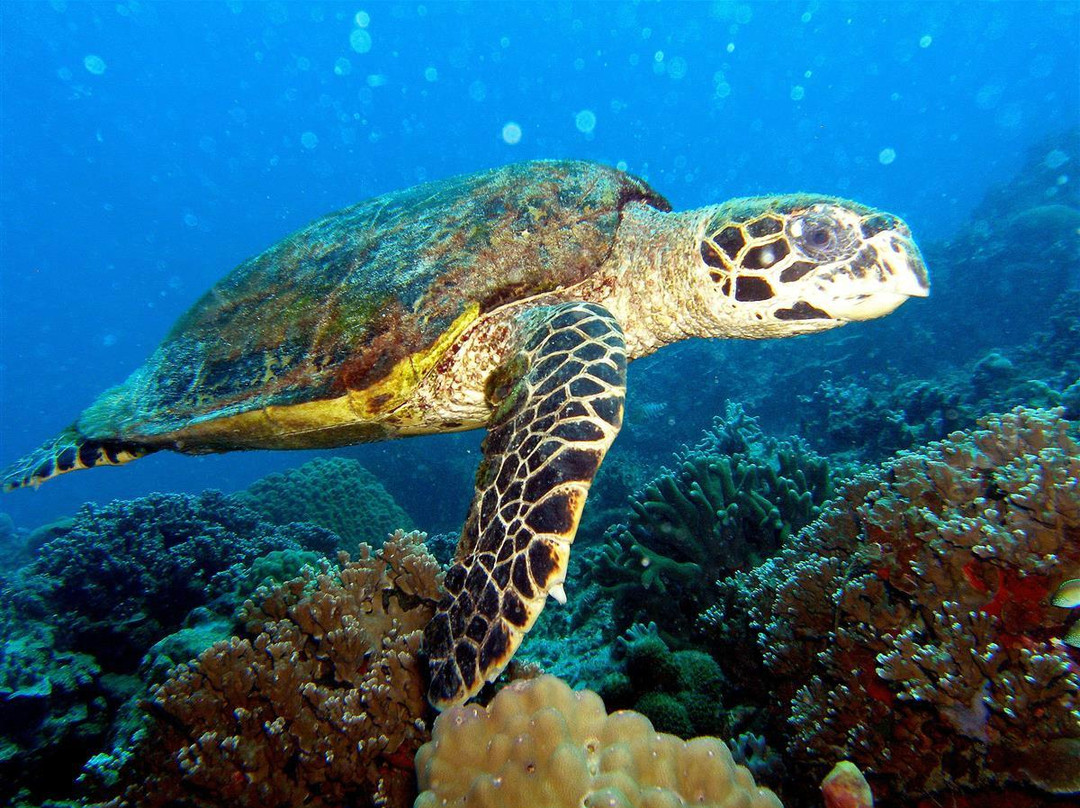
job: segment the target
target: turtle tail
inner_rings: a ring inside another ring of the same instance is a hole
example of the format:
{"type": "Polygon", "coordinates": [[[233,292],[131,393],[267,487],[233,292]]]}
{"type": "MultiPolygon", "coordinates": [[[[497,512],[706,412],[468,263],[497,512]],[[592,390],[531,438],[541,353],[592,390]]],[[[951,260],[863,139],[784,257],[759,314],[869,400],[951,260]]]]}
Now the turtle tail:
{"type": "Polygon", "coordinates": [[[3,491],[9,491],[30,486],[36,487],[45,481],[64,473],[104,465],[120,465],[157,451],[157,447],[115,439],[97,440],[86,437],[73,425],[5,470],[2,477],[3,491]]]}

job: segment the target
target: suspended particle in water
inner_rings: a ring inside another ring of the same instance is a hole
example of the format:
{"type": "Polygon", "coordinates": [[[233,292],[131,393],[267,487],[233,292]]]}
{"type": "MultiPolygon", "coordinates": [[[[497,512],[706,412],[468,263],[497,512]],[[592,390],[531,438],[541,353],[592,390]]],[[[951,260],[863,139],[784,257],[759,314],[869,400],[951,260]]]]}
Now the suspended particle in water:
{"type": "Polygon", "coordinates": [[[315,148],[318,144],[318,137],[313,131],[305,131],[301,136],[300,141],[302,146],[306,149],[310,150],[315,148]]]}
{"type": "Polygon", "coordinates": [[[503,126],[501,135],[504,142],[509,145],[515,145],[519,143],[522,137],[522,130],[519,124],[513,121],[509,121],[503,126]]]}
{"type": "Polygon", "coordinates": [[[350,36],[350,46],[355,52],[363,54],[370,52],[372,45],[372,38],[370,33],[361,27],[353,30],[350,36]]]}
{"type": "Polygon", "coordinates": [[[578,131],[584,134],[590,134],[594,131],[596,124],[596,114],[591,110],[586,109],[577,113],[575,117],[575,124],[578,131]]]}
{"type": "Polygon", "coordinates": [[[879,152],[878,159],[879,163],[883,165],[888,165],[894,162],[896,158],[896,151],[891,148],[884,148],[879,152]]]}
{"type": "Polygon", "coordinates": [[[805,88],[800,85],[796,85],[791,88],[790,95],[791,100],[798,102],[802,100],[805,96],[805,88]]]}
{"type": "Polygon", "coordinates": [[[919,47],[923,49],[929,48],[933,40],[931,35],[925,35],[920,38],[919,43],[919,47]]]}
{"type": "Polygon", "coordinates": [[[476,80],[470,84],[468,91],[470,97],[473,101],[480,102],[484,101],[486,97],[487,91],[486,85],[481,80],[476,80]]]}
{"type": "Polygon", "coordinates": [[[84,57],[84,66],[87,71],[94,75],[102,75],[106,70],[106,63],[102,58],[94,54],[89,54],[84,57]]]}
{"type": "Polygon", "coordinates": [[[429,67],[424,70],[424,76],[425,80],[429,82],[433,82],[437,81],[438,77],[438,70],[434,67],[429,67]]]}

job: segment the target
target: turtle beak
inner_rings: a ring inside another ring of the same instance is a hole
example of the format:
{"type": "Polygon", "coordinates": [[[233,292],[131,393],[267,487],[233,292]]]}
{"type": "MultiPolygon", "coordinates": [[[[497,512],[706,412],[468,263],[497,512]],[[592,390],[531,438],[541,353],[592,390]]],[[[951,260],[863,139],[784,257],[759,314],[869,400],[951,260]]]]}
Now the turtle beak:
{"type": "Polygon", "coordinates": [[[875,265],[868,274],[875,279],[871,286],[860,282],[854,294],[838,298],[827,310],[834,316],[847,321],[860,321],[874,319],[891,313],[910,297],[926,298],[929,294],[929,279],[925,263],[919,250],[912,239],[900,230],[893,230],[875,236],[871,241],[878,257],[875,265]]]}

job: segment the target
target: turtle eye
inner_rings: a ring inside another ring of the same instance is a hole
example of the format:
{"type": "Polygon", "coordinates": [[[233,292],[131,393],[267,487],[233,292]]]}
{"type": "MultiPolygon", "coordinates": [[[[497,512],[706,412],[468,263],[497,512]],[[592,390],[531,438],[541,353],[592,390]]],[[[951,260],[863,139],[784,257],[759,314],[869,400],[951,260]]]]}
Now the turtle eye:
{"type": "Polygon", "coordinates": [[[830,230],[818,225],[814,225],[806,232],[806,236],[807,243],[816,248],[821,249],[826,249],[831,246],[835,241],[835,234],[830,230]]]}
{"type": "Polygon", "coordinates": [[[792,224],[790,231],[798,245],[805,254],[817,259],[823,259],[829,257],[838,250],[840,238],[839,229],[840,225],[830,216],[819,214],[811,214],[797,220],[792,224]]]}

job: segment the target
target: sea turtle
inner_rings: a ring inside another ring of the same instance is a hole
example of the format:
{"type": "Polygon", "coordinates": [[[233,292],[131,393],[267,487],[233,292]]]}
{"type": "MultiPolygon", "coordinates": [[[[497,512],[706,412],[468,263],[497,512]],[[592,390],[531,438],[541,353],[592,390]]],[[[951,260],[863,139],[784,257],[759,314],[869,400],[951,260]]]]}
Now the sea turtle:
{"type": "Polygon", "coordinates": [[[885,315],[909,297],[928,294],[928,273],[906,225],[894,216],[847,201],[803,194],[743,199],[679,213],[644,182],[619,170],[584,162],[539,160],[388,193],[318,220],[234,269],[186,312],[143,366],[91,404],[71,427],[7,471],[5,488],[27,487],[72,470],[123,463],[162,449],[192,454],[233,450],[325,447],[413,435],[487,427],[474,497],[445,586],[447,594],[424,636],[431,676],[429,699],[439,708],[463,701],[503,670],[550,595],[562,603],[568,555],[591,481],[621,425],[627,362],[687,337],[767,338],[803,334],[885,315]]]}

